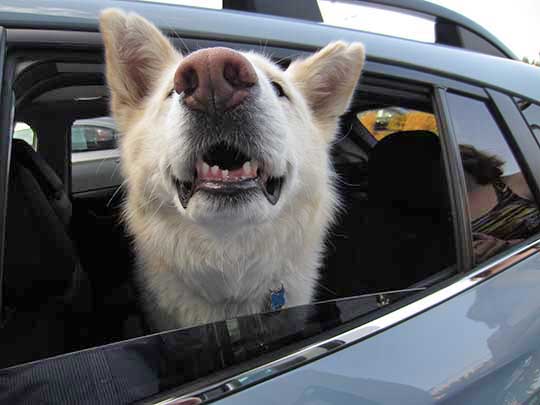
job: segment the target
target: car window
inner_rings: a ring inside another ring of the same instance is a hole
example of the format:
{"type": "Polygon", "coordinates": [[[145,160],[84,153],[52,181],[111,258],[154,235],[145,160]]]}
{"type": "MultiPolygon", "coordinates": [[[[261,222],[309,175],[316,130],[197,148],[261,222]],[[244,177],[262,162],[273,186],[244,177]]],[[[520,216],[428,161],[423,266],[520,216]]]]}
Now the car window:
{"type": "Polygon", "coordinates": [[[432,113],[415,110],[398,106],[391,106],[378,109],[374,109],[358,112],[357,117],[364,127],[379,141],[386,136],[397,131],[416,130],[425,130],[430,131],[436,134],[438,133],[436,121],[434,114],[432,113]]]}
{"type": "Polygon", "coordinates": [[[37,148],[37,137],[33,129],[27,124],[23,122],[17,122],[14,128],[13,139],[20,139],[26,142],[35,149],[37,148]]]}
{"type": "MultiPolygon", "coordinates": [[[[373,109],[373,94],[358,89],[361,100],[343,126],[344,134],[334,147],[334,166],[338,174],[338,182],[343,200],[343,212],[328,241],[328,256],[320,284],[341,296],[353,295],[359,292],[370,293],[385,290],[406,288],[444,270],[453,269],[456,262],[451,212],[437,126],[431,98],[426,88],[414,95],[422,102],[412,101],[406,97],[393,96],[392,89],[399,88],[400,83],[390,81],[381,86],[377,95],[382,107],[373,109]],[[376,272],[358,270],[377,268],[376,272]],[[361,102],[366,102],[366,109],[362,108],[361,102]],[[371,139],[366,143],[366,132],[371,139]]],[[[367,74],[363,79],[366,86],[376,85],[367,74]]],[[[327,293],[323,298],[330,299],[333,294],[327,293]]]]}
{"type": "Polygon", "coordinates": [[[95,190],[112,189],[123,182],[119,167],[118,134],[114,120],[109,116],[87,119],[81,119],[74,122],[71,128],[72,157],[71,162],[71,188],[73,193],[80,193],[95,190]]]}
{"type": "Polygon", "coordinates": [[[72,152],[82,152],[104,150],[116,148],[117,134],[112,120],[107,117],[100,118],[89,120],[81,120],[75,121],[71,129],[72,143],[72,152]]]}
{"type": "Polygon", "coordinates": [[[501,57],[506,57],[506,55],[499,49],[475,33],[466,28],[457,25],[457,32],[461,40],[462,44],[465,49],[469,49],[478,52],[501,57]]]}
{"type": "Polygon", "coordinates": [[[475,259],[476,263],[480,263],[522,241],[540,231],[540,212],[520,167],[501,130],[486,103],[457,94],[449,93],[447,97],[453,124],[461,155],[467,189],[475,259]]]}

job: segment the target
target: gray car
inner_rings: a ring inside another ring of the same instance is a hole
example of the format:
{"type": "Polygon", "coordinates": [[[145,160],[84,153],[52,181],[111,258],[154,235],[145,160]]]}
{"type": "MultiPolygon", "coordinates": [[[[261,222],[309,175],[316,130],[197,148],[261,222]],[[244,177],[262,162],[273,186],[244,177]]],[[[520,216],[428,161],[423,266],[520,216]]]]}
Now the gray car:
{"type": "Polygon", "coordinates": [[[521,62],[502,43],[477,24],[442,7],[419,1],[370,0],[366,2],[431,21],[436,41],[429,43],[325,25],[317,2],[223,1],[221,10],[122,0],[102,0],[75,4],[61,0],[28,1],[4,0],[0,6],[0,51],[1,93],[0,114],[0,268],[0,403],[307,404],[540,404],[540,153],[540,69],[521,62]],[[108,117],[109,100],[104,80],[102,40],[98,30],[99,10],[110,6],[135,11],[157,24],[184,53],[212,45],[265,52],[285,69],[291,61],[336,40],[361,41],[366,45],[367,61],[350,111],[341,118],[340,134],[332,149],[332,163],[338,175],[337,185],[343,200],[343,211],[329,236],[316,299],[312,304],[152,335],[148,327],[132,282],[135,265],[130,241],[122,221],[123,187],[118,158],[116,125],[108,117]]]}
{"type": "MultiPolygon", "coordinates": [[[[110,116],[82,119],[73,122],[71,130],[71,164],[72,186],[71,191],[76,194],[102,189],[109,187],[116,189],[122,180],[119,168],[120,156],[117,143],[118,139],[118,133],[114,121],[110,116]]],[[[17,122],[12,138],[23,140],[37,150],[38,144],[37,136],[27,124],[17,122]]]]}

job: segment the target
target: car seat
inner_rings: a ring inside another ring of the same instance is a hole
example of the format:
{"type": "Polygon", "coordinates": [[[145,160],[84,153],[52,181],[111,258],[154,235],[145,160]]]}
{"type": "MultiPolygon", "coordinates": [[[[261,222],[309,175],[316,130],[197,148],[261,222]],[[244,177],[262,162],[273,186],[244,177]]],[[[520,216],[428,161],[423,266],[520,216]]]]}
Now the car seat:
{"type": "Polygon", "coordinates": [[[58,354],[84,346],[88,333],[85,321],[91,310],[91,289],[87,278],[79,263],[77,254],[69,234],[72,206],[61,181],[40,155],[23,141],[14,139],[12,144],[5,238],[4,267],[2,284],[3,294],[3,322],[0,329],[0,368],[58,354]]]}
{"type": "Polygon", "coordinates": [[[367,260],[358,259],[363,265],[357,270],[366,273],[366,283],[370,285],[372,290],[380,291],[405,288],[455,263],[455,246],[447,185],[442,163],[440,143],[437,135],[428,131],[400,131],[386,137],[376,144],[369,155],[368,170],[368,201],[370,213],[367,223],[368,240],[365,246],[358,246],[358,254],[367,260]]]}

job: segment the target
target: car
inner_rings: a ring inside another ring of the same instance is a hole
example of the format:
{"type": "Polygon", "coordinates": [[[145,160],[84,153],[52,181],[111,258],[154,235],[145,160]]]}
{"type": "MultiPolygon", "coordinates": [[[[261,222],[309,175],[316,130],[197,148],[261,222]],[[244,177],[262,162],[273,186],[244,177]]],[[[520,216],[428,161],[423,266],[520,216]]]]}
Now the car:
{"type": "MultiPolygon", "coordinates": [[[[72,193],[83,193],[110,187],[116,189],[122,180],[119,168],[120,154],[117,148],[118,132],[113,119],[108,116],[78,120],[73,123],[71,130],[71,159],[72,193]]],[[[23,140],[29,144],[37,150],[37,138],[31,128],[26,123],[16,123],[13,138],[23,140]]]]}
{"type": "Polygon", "coordinates": [[[435,42],[429,43],[323,24],[317,1],[294,3],[223,1],[221,10],[127,0],[104,0],[74,3],[62,0],[3,1],[0,5],[0,134],[0,293],[0,403],[113,403],[183,404],[194,403],[247,404],[532,404],[540,402],[540,223],[538,219],[540,193],[540,70],[521,62],[494,35],[462,16],[429,2],[378,0],[362,2],[425,18],[433,24],[435,42]],[[109,118],[108,94],[103,73],[103,46],[98,27],[99,11],[109,6],[134,11],[156,23],[184,53],[212,45],[263,52],[285,68],[295,58],[304,56],[334,40],[359,41],[366,45],[367,59],[350,111],[341,118],[340,133],[331,150],[343,209],[329,236],[316,300],[312,304],[152,334],[140,309],[137,293],[131,282],[135,260],[122,218],[123,180],[118,165],[115,124],[109,118]],[[514,224],[502,217],[488,223],[509,198],[521,208],[520,235],[507,240],[490,234],[489,226],[506,228],[514,224]],[[471,146],[496,167],[496,183],[475,184],[470,177],[477,161],[466,160],[464,151],[471,146]]]}

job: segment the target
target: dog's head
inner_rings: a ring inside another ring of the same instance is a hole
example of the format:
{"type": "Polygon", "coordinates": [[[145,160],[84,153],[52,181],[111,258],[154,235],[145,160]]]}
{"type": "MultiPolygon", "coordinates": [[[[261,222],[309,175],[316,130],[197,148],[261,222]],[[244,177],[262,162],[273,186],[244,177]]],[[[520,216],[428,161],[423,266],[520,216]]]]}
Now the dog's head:
{"type": "Polygon", "coordinates": [[[157,200],[163,209],[174,210],[175,214],[203,225],[222,224],[256,223],[274,218],[300,194],[318,196],[330,187],[329,148],[337,129],[338,119],[347,109],[364,62],[364,50],[361,44],[333,43],[306,59],[293,62],[285,71],[265,57],[255,53],[244,53],[225,48],[202,49],[183,57],[156,28],[142,17],[107,9],[100,17],[106,52],[107,79],[111,92],[112,111],[122,134],[123,167],[128,179],[131,193],[137,193],[144,198],[157,200]]]}

